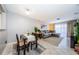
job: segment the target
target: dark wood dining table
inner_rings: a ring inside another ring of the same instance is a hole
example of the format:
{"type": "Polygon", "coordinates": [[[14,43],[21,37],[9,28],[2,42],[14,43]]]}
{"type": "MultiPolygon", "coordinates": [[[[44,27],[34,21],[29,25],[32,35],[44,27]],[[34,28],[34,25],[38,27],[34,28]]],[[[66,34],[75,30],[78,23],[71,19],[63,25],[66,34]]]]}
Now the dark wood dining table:
{"type": "Polygon", "coordinates": [[[29,41],[29,44],[34,41],[35,41],[35,49],[39,48],[38,47],[38,38],[36,34],[32,35],[23,34],[19,37],[22,39],[26,39],[24,40],[28,39],[26,40],[29,41]]]}

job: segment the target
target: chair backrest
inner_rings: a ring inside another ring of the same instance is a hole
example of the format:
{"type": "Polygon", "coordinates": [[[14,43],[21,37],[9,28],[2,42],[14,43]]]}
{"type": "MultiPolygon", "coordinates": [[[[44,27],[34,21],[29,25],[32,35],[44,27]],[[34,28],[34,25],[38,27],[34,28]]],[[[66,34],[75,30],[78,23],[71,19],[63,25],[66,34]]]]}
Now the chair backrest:
{"type": "Polygon", "coordinates": [[[18,34],[16,34],[17,44],[18,46],[19,44],[19,39],[18,34]]]}

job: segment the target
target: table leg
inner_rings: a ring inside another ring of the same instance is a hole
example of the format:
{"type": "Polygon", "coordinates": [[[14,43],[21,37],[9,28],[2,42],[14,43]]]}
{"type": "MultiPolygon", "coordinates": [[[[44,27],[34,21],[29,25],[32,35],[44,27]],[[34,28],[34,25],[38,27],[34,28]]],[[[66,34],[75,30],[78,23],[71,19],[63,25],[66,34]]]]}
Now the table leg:
{"type": "Polygon", "coordinates": [[[31,43],[31,51],[32,49],[32,41],[31,43]]]}
{"type": "Polygon", "coordinates": [[[36,40],[36,50],[38,48],[38,44],[36,40]]]}
{"type": "Polygon", "coordinates": [[[29,47],[30,43],[28,43],[27,48],[27,52],[29,52],[29,47]]]}

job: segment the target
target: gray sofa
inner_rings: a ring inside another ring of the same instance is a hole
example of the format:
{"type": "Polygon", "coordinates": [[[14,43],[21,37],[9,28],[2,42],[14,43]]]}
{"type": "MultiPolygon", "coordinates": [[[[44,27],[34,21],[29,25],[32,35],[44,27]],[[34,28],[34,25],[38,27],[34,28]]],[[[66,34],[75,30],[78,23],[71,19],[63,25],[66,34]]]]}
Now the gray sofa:
{"type": "Polygon", "coordinates": [[[51,37],[59,37],[61,35],[59,33],[55,33],[55,31],[54,31],[42,30],[41,32],[43,36],[41,37],[46,38],[53,36],[51,37]]]}
{"type": "Polygon", "coordinates": [[[47,30],[42,30],[41,32],[43,36],[43,38],[45,38],[50,37],[53,33],[55,31],[50,32],[47,30]]]}

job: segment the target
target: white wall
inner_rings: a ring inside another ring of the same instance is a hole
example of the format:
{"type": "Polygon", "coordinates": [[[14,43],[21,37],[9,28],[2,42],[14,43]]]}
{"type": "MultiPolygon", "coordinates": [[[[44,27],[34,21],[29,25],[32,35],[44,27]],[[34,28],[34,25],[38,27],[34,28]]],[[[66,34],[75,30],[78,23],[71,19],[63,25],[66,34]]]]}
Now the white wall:
{"type": "Polygon", "coordinates": [[[7,39],[7,31],[3,29],[2,28],[1,22],[2,23],[1,17],[2,18],[0,13],[0,44],[4,44],[7,39]]]}
{"type": "Polygon", "coordinates": [[[1,27],[1,13],[0,15],[0,29],[1,27]]]}
{"type": "Polygon", "coordinates": [[[5,44],[5,42],[7,39],[7,31],[5,30],[0,30],[0,44],[5,44]]]}
{"type": "Polygon", "coordinates": [[[55,24],[55,32],[60,34],[60,38],[61,36],[63,38],[60,44],[59,43],[59,47],[63,48],[67,48],[67,23],[63,22],[65,23],[59,23],[55,24]]]}
{"type": "MultiPolygon", "coordinates": [[[[29,32],[33,32],[34,31],[34,27],[37,26],[38,22],[38,21],[31,18],[25,17],[12,13],[7,13],[7,23],[8,37],[8,42],[11,42],[16,41],[16,33],[20,35],[21,34],[29,32]]],[[[40,27],[39,25],[38,27],[40,27]]]]}

